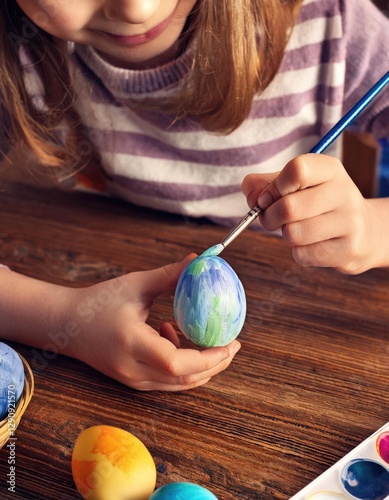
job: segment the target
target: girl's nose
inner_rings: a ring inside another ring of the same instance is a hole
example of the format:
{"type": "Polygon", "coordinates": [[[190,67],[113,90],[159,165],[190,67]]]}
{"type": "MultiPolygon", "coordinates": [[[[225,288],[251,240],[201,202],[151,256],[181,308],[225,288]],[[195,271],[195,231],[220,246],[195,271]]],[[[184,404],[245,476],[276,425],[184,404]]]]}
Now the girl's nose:
{"type": "Polygon", "coordinates": [[[156,13],[160,6],[160,0],[107,0],[104,13],[107,18],[111,20],[125,22],[131,24],[141,24],[147,21],[156,13]]]}

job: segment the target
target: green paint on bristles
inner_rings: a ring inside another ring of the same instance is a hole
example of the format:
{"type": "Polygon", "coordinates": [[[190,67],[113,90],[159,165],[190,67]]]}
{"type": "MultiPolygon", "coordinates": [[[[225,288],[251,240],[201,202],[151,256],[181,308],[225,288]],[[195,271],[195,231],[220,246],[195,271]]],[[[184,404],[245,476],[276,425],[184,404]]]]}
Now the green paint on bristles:
{"type": "Polygon", "coordinates": [[[218,255],[223,251],[224,247],[223,245],[219,243],[209,248],[203,252],[200,256],[201,257],[217,256],[218,255]]]}

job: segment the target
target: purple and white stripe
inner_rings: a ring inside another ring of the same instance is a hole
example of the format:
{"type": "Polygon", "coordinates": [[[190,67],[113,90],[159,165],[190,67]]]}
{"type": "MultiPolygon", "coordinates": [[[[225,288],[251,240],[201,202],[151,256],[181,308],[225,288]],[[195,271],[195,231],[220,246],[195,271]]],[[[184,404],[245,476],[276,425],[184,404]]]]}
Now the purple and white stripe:
{"type": "MultiPolygon", "coordinates": [[[[160,68],[142,71],[133,71],[112,67],[88,47],[72,45],[72,59],[78,97],[76,104],[86,130],[101,156],[102,164],[110,180],[108,185],[110,192],[143,206],[194,216],[207,216],[219,223],[239,219],[248,209],[240,188],[243,178],[249,173],[278,171],[294,156],[306,152],[340,119],[343,114],[385,72],[389,66],[389,22],[368,0],[305,0],[289,41],[280,70],[268,88],[254,100],[251,112],[244,124],[228,136],[207,133],[190,120],[175,121],[170,117],[154,112],[138,111],[128,104],[148,99],[157,102],[177,91],[191,63],[195,47],[191,46],[179,59],[160,68]],[[361,28],[360,19],[370,19],[370,30],[361,28]]],[[[380,136],[389,135],[389,96],[387,92],[361,117],[359,127],[380,136]]],[[[33,82],[33,77],[29,71],[31,93],[39,96],[39,82],[33,82]]],[[[340,156],[340,145],[335,143],[327,153],[340,156]]]]}

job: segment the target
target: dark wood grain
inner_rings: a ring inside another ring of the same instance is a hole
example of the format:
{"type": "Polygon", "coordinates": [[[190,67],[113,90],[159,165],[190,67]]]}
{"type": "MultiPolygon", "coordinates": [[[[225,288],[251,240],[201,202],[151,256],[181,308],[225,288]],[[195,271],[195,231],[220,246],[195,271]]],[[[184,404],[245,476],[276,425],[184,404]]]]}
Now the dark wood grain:
{"type": "MultiPolygon", "coordinates": [[[[247,230],[222,255],[237,272],[245,287],[248,303],[247,320],[240,337],[243,347],[230,367],[201,388],[182,393],[140,392],[127,388],[77,361],[61,356],[43,363],[32,348],[16,344],[12,345],[29,360],[35,375],[35,394],[17,431],[17,494],[7,493],[8,453],[5,447],[0,452],[0,498],[38,500],[75,500],[80,498],[73,483],[70,466],[72,448],[78,434],[87,427],[97,424],[111,424],[130,431],[143,441],[155,459],[158,472],[158,486],[178,480],[191,481],[209,488],[221,500],[286,500],[370,434],[389,420],[388,389],[389,363],[389,270],[373,270],[358,276],[343,276],[331,270],[303,268],[296,265],[282,239],[247,230]]],[[[227,230],[208,223],[141,209],[120,201],[84,194],[75,194],[6,185],[0,193],[0,261],[22,273],[48,281],[75,286],[87,285],[131,271],[154,268],[182,258],[189,252],[200,252],[221,240],[227,230]]],[[[173,319],[171,294],[157,299],[149,322],[156,328],[163,321],[173,319]]]]}
{"type": "Polygon", "coordinates": [[[379,169],[380,149],[378,141],[370,134],[344,131],[343,136],[343,156],[342,161],[346,170],[365,198],[373,198],[377,197],[379,184],[378,180],[379,176],[379,169]]]}

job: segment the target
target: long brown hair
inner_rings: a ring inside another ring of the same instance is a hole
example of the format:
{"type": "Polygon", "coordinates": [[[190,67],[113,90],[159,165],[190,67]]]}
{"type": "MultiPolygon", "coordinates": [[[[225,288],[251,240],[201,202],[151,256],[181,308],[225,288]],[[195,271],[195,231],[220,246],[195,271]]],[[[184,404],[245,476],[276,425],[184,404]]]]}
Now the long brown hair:
{"type": "MultiPolygon", "coordinates": [[[[193,36],[196,40],[196,50],[192,69],[178,99],[164,106],[164,110],[178,117],[190,116],[208,131],[219,133],[229,133],[238,127],[248,115],[254,96],[267,87],[277,72],[281,62],[290,31],[302,0],[199,0],[192,11],[182,36],[182,44],[193,36]]],[[[0,30],[3,35],[0,40],[0,112],[4,128],[0,132],[0,145],[8,142],[8,148],[15,148],[40,164],[62,170],[69,167],[79,169],[89,159],[79,151],[80,137],[84,134],[79,117],[73,106],[74,99],[71,78],[68,69],[66,43],[56,39],[41,29],[28,19],[14,0],[0,3],[0,30]],[[34,105],[25,86],[21,64],[18,55],[20,47],[24,47],[39,73],[43,84],[46,107],[39,111],[34,105]],[[69,133],[66,139],[66,147],[59,143],[56,131],[64,123],[68,123],[69,133]]]]}

